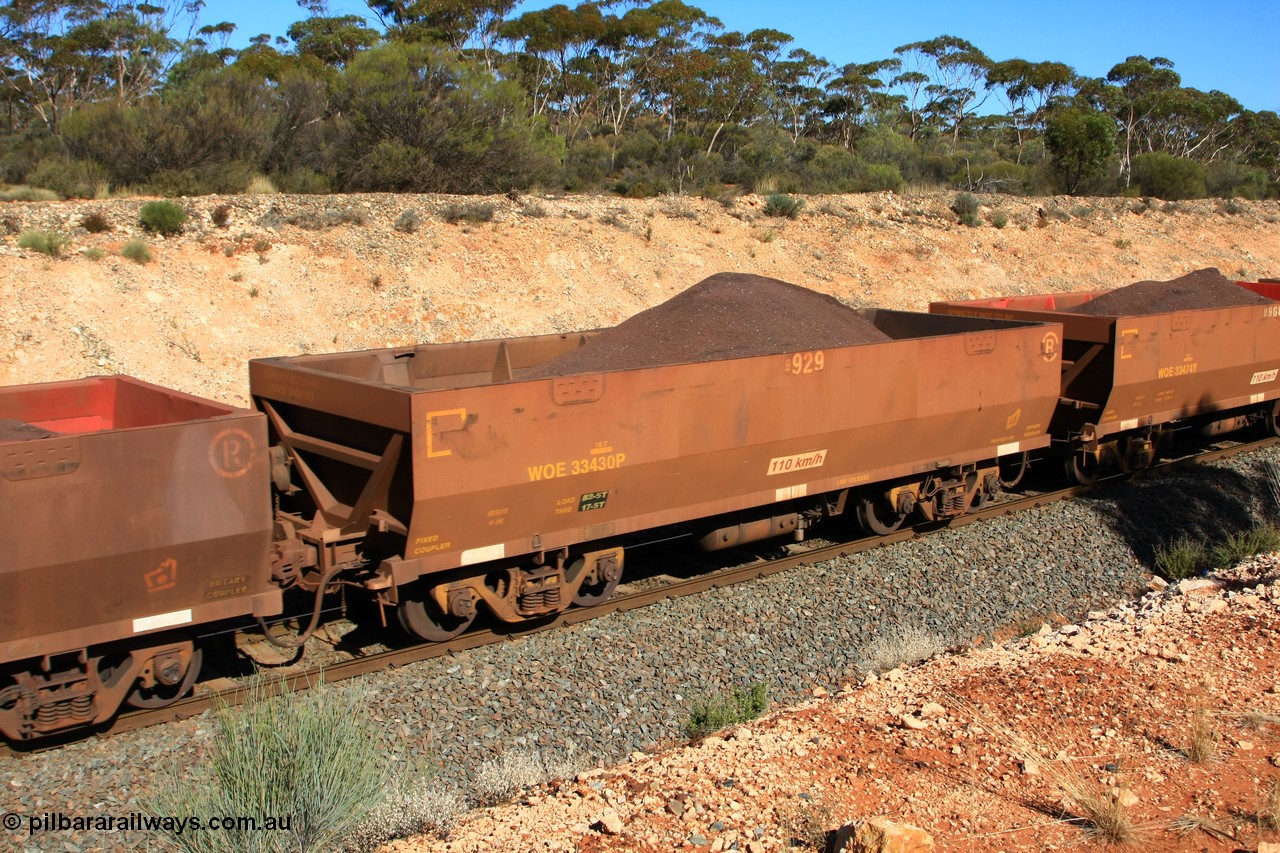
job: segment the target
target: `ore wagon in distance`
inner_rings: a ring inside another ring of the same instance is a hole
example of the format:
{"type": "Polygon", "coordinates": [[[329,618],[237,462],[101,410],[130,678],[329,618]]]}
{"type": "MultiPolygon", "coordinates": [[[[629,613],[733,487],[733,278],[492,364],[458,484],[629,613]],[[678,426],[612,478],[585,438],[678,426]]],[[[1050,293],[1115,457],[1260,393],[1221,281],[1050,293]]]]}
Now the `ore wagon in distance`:
{"type": "Polygon", "coordinates": [[[1080,484],[1094,481],[1101,471],[1138,469],[1151,465],[1176,429],[1192,429],[1211,437],[1258,425],[1270,435],[1280,435],[1280,300],[1280,286],[1273,282],[1229,282],[1214,270],[1202,270],[1168,282],[1140,282],[1117,290],[1058,293],[933,303],[930,311],[942,315],[1062,322],[1065,336],[1062,358],[1061,399],[1053,415],[1051,434],[1069,477],[1080,484]]]}

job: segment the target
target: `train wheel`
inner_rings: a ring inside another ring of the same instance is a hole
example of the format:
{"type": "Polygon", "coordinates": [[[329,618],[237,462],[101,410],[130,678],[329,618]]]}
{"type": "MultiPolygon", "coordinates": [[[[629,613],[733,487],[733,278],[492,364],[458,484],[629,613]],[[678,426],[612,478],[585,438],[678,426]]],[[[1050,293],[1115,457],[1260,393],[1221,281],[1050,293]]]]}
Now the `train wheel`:
{"type": "Polygon", "coordinates": [[[1280,436],[1280,400],[1278,400],[1269,408],[1264,410],[1263,422],[1265,431],[1268,436],[1280,436]]]}
{"type": "Polygon", "coordinates": [[[863,497],[859,502],[857,509],[857,517],[862,527],[868,532],[880,535],[888,535],[897,531],[902,525],[906,518],[905,514],[900,514],[887,508],[882,500],[877,497],[863,497]]]}
{"type": "Polygon", "coordinates": [[[135,709],[155,709],[165,707],[182,698],[192,689],[201,669],[203,653],[201,648],[197,646],[193,651],[185,673],[171,685],[157,684],[152,688],[136,687],[125,697],[125,704],[135,709]]]}
{"type": "Polygon", "coordinates": [[[1091,454],[1075,452],[1068,457],[1065,463],[1065,468],[1068,479],[1075,484],[1083,486],[1093,485],[1099,477],[1100,467],[1099,461],[1091,454]]]}
{"type": "Polygon", "coordinates": [[[403,628],[412,635],[430,642],[442,642],[452,639],[465,631],[473,622],[476,614],[474,608],[468,616],[459,616],[442,612],[430,595],[430,587],[420,582],[400,588],[397,616],[403,628]]]}

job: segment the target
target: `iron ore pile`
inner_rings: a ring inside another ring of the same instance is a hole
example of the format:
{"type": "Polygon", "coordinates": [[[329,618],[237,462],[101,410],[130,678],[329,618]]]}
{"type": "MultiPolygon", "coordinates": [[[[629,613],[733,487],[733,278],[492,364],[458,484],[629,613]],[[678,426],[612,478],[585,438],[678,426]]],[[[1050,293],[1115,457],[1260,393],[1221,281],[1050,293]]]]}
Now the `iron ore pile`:
{"type": "MultiPolygon", "coordinates": [[[[1259,495],[1266,494],[1264,461],[1280,459],[1280,452],[1271,449],[1164,477],[1132,481],[1096,496],[1064,502],[746,583],[595,620],[572,629],[553,631],[332,685],[346,704],[371,722],[393,772],[404,778],[415,768],[438,768],[437,783],[470,793],[485,761],[507,754],[580,767],[624,761],[631,752],[681,739],[693,700],[724,695],[735,685],[765,684],[773,703],[802,701],[816,686],[833,690],[879,663],[901,635],[920,634],[941,647],[965,648],[990,639],[1003,626],[1078,619],[1145,589],[1154,549],[1180,534],[1209,539],[1212,530],[1248,524],[1259,511],[1259,495]]],[[[133,811],[157,781],[172,773],[189,783],[208,747],[212,722],[207,716],[33,755],[0,757],[0,785],[11,811],[84,813],[91,803],[101,813],[133,811]]],[[[58,849],[134,849],[156,839],[141,834],[123,833],[106,837],[58,835],[58,849]]]]}
{"type": "Polygon", "coordinates": [[[1260,304],[1273,304],[1271,300],[1245,288],[1240,287],[1225,277],[1215,267],[1198,270],[1168,281],[1145,280],[1113,290],[1072,309],[1071,313],[1105,316],[1142,315],[1186,310],[1224,308],[1260,304]]]}
{"type": "Polygon", "coordinates": [[[891,339],[853,309],[830,296],[771,278],[750,274],[720,273],[707,278],[670,299],[598,334],[579,349],[566,353],[541,366],[526,378],[540,378],[578,373],[634,369],[880,342],[891,339]]]}

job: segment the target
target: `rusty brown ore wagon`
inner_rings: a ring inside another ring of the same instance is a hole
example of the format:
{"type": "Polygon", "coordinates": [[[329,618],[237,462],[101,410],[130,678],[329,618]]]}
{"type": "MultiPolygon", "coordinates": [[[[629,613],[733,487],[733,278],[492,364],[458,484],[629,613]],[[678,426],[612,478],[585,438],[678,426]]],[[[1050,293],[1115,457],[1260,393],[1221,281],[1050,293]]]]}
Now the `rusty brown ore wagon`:
{"type": "Polygon", "coordinates": [[[269,420],[278,535],[273,570],[279,582],[320,590],[338,578],[363,584],[414,633],[433,640],[463,631],[483,606],[507,622],[539,617],[609,596],[621,574],[629,534],[683,524],[706,549],[786,534],[800,536],[812,522],[851,509],[872,531],[892,530],[911,514],[940,519],[964,513],[1000,488],[1000,462],[1049,445],[1048,424],[1059,397],[1061,317],[1031,323],[865,309],[857,316],[885,337],[879,342],[621,370],[543,376],[547,363],[592,343],[594,332],[254,360],[249,367],[252,395],[269,420]]]}
{"type": "Polygon", "coordinates": [[[1275,283],[1226,282],[1236,295],[1202,271],[1172,282],[1141,282],[1130,295],[1122,290],[1048,294],[933,303],[930,311],[942,315],[1062,322],[1064,331],[1060,400],[1054,412],[1051,429],[1055,450],[1076,482],[1090,482],[1108,465],[1125,470],[1149,466],[1174,427],[1193,427],[1210,436],[1258,425],[1274,436],[1280,434],[1280,304],[1275,283]],[[1199,306],[1152,311],[1149,306],[1161,303],[1159,284],[1182,290],[1166,303],[1199,306]]]}
{"type": "Polygon", "coordinates": [[[268,615],[280,612],[282,592],[271,581],[268,564],[272,534],[266,418],[260,413],[231,407],[120,376],[0,388],[0,579],[0,730],[11,740],[25,740],[61,729],[104,722],[123,702],[140,708],[164,704],[188,691],[200,666],[189,628],[249,614],[268,615]]]}

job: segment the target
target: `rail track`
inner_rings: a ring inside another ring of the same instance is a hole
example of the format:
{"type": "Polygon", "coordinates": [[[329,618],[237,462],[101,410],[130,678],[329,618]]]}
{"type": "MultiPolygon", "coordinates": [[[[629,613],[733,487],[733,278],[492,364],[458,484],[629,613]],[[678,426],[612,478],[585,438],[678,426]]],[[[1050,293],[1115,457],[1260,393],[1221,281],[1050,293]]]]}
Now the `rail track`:
{"type": "MultiPolygon", "coordinates": [[[[334,682],[469,650],[497,642],[512,641],[541,632],[579,624],[611,614],[637,609],[664,600],[698,593],[772,575],[804,565],[884,547],[973,523],[1048,505],[1136,478],[1158,477],[1192,465],[1201,465],[1280,444],[1280,438],[1270,437],[1253,441],[1231,444],[1160,462],[1148,469],[1109,476],[1087,486],[1074,486],[996,501],[950,522],[925,523],[884,536],[863,536],[829,544],[787,546],[785,555],[758,558],[735,566],[714,569],[693,577],[646,584],[640,589],[628,589],[625,583],[613,597],[595,606],[574,609],[529,626],[474,629],[451,641],[392,649],[298,671],[264,676],[257,689],[305,689],[322,681],[334,682]]],[[[96,730],[99,736],[113,735],[158,724],[191,718],[215,707],[237,705],[252,693],[244,683],[225,684],[159,709],[124,711],[108,726],[96,730]]],[[[27,748],[0,743],[0,753],[45,751],[58,748],[68,741],[51,738],[27,748]]]]}

